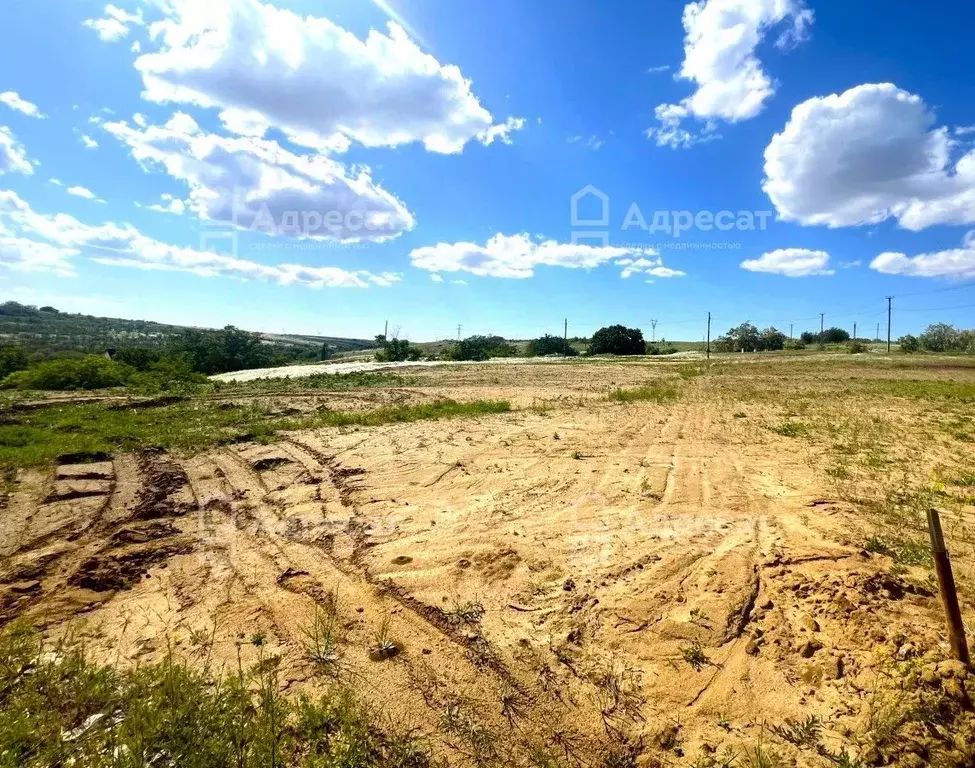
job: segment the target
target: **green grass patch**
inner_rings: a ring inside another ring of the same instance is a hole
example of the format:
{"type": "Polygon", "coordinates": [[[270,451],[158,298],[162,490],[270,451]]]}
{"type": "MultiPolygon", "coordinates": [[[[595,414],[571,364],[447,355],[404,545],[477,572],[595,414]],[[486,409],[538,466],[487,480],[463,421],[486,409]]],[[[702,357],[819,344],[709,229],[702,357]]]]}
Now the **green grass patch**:
{"type": "Polygon", "coordinates": [[[673,385],[652,383],[641,387],[629,389],[618,388],[608,393],[608,398],[612,401],[626,403],[645,401],[660,403],[676,401],[679,397],[679,391],[673,385]]]}
{"type": "Polygon", "coordinates": [[[768,427],[771,431],[782,436],[791,437],[801,437],[809,434],[809,426],[802,422],[792,421],[786,421],[774,426],[768,427]]]}
{"type": "Polygon", "coordinates": [[[359,412],[321,411],[285,417],[277,416],[263,405],[241,405],[194,399],[153,408],[115,408],[100,404],[77,404],[54,406],[10,415],[0,425],[0,467],[48,465],[63,453],[128,451],[148,447],[157,447],[179,451],[199,451],[218,444],[240,440],[272,442],[277,431],[326,427],[371,426],[431,419],[467,417],[506,412],[510,410],[509,401],[484,401],[462,402],[446,400],[359,412]]]}
{"type": "Polygon", "coordinates": [[[251,642],[259,646],[259,663],[226,676],[215,676],[206,668],[193,668],[170,654],[163,661],[124,671],[91,663],[82,644],[68,640],[46,650],[36,633],[17,625],[0,634],[0,765],[30,768],[73,765],[88,768],[204,768],[286,766],[316,768],[425,768],[433,763],[426,745],[413,735],[380,728],[380,716],[357,703],[349,689],[337,687],[317,696],[286,697],[280,692],[277,657],[268,653],[257,635],[251,642]]]}
{"type": "Polygon", "coordinates": [[[290,392],[304,390],[343,391],[364,388],[407,386],[419,386],[421,382],[420,378],[404,376],[381,372],[353,372],[344,374],[336,374],[322,373],[299,377],[258,379],[245,382],[233,382],[211,381],[214,391],[222,394],[233,393],[249,394],[290,392]]]}

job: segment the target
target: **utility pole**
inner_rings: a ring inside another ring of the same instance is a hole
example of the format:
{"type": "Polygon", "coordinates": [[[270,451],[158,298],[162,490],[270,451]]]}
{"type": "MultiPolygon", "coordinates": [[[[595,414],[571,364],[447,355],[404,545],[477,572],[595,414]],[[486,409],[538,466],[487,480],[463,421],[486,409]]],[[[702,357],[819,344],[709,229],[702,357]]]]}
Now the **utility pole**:
{"type": "Polygon", "coordinates": [[[461,338],[462,326],[461,324],[458,324],[457,329],[457,341],[460,342],[461,338]]]}
{"type": "Polygon", "coordinates": [[[657,322],[657,320],[655,319],[651,319],[652,331],[652,343],[655,342],[655,330],[657,322]]]}
{"type": "Polygon", "coordinates": [[[568,347],[567,340],[567,318],[565,318],[564,323],[564,336],[563,357],[566,358],[567,356],[567,351],[568,347]]]}
{"type": "Polygon", "coordinates": [[[853,341],[856,341],[857,337],[857,324],[858,323],[854,322],[853,327],[853,341]]]}
{"type": "Polygon", "coordinates": [[[707,330],[706,353],[706,359],[709,360],[710,356],[710,340],[711,318],[711,313],[708,312],[707,330]]]}
{"type": "Polygon", "coordinates": [[[793,323],[790,323],[790,331],[789,336],[790,340],[793,340],[793,323]]]}
{"type": "Polygon", "coordinates": [[[385,324],[383,337],[385,338],[383,339],[388,339],[388,319],[386,319],[385,324]]]}
{"type": "Polygon", "coordinates": [[[876,334],[874,338],[878,340],[879,342],[880,338],[880,325],[879,321],[876,325],[876,334]]]}
{"type": "Polygon", "coordinates": [[[819,341],[820,346],[823,346],[824,342],[824,313],[820,313],[821,317],[821,330],[820,334],[819,341]]]}
{"type": "Polygon", "coordinates": [[[892,295],[887,297],[888,305],[888,312],[887,335],[887,354],[890,354],[891,342],[891,309],[892,295]]]}

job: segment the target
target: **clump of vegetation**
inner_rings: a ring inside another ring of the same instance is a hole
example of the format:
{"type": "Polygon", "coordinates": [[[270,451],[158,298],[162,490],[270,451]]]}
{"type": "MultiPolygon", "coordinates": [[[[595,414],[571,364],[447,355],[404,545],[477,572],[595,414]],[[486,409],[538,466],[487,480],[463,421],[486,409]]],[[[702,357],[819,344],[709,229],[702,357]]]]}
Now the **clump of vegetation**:
{"type": "Polygon", "coordinates": [[[528,356],[545,356],[549,355],[572,356],[578,356],[578,351],[562,338],[557,336],[547,334],[542,337],[533,340],[529,342],[527,349],[528,356]]]}
{"type": "Polygon", "coordinates": [[[711,662],[699,641],[694,641],[693,643],[681,646],[680,650],[683,660],[693,667],[695,670],[699,671],[705,666],[709,665],[711,662]]]}
{"type": "Polygon", "coordinates": [[[769,327],[761,331],[755,326],[749,323],[743,323],[737,327],[733,328],[713,342],[714,349],[719,352],[749,352],[782,350],[787,340],[786,335],[773,327],[769,327]]]}
{"type": "Polygon", "coordinates": [[[518,350],[506,340],[499,336],[489,336],[475,335],[464,339],[456,344],[444,354],[447,359],[462,361],[481,361],[499,357],[514,357],[518,355],[518,350]]]}
{"type": "Polygon", "coordinates": [[[621,324],[600,328],[592,337],[589,344],[589,354],[594,355],[603,354],[626,355],[642,355],[646,353],[646,344],[641,330],[626,327],[621,324]]]}
{"type": "Polygon", "coordinates": [[[792,421],[787,421],[770,427],[770,430],[782,436],[791,437],[799,437],[808,434],[808,426],[802,422],[792,421]]]}
{"type": "Polygon", "coordinates": [[[351,692],[340,687],[314,698],[306,696],[288,698],[281,694],[277,671],[278,658],[267,653],[262,637],[257,643],[260,661],[248,670],[239,665],[236,673],[220,678],[205,667],[197,670],[169,654],[163,661],[124,671],[91,663],[82,644],[68,639],[46,652],[37,633],[18,625],[0,633],[0,754],[4,765],[34,767],[65,765],[106,768],[153,765],[162,768],[262,768],[269,766],[396,768],[423,768],[432,763],[428,748],[413,734],[395,734],[380,728],[378,715],[356,702],[351,692]]]}
{"type": "Polygon", "coordinates": [[[0,467],[48,465],[60,454],[128,451],[151,447],[191,451],[203,450],[216,444],[243,439],[272,442],[277,431],[320,427],[375,426],[391,423],[503,413],[511,410],[509,401],[482,401],[462,402],[444,400],[358,412],[322,411],[287,417],[276,416],[265,407],[256,405],[232,405],[216,408],[206,401],[194,398],[150,408],[128,408],[94,404],[58,405],[25,412],[0,424],[0,467]]]}
{"type": "Polygon", "coordinates": [[[618,388],[610,392],[607,397],[612,401],[626,403],[641,401],[647,401],[660,403],[676,401],[680,395],[676,388],[668,384],[654,382],[637,388],[628,389],[618,388]]]}
{"type": "Polygon", "coordinates": [[[114,362],[106,357],[93,355],[80,358],[63,358],[41,362],[28,369],[18,371],[7,376],[0,385],[6,389],[45,390],[90,390],[121,386],[127,383],[135,372],[134,368],[114,362]]]}
{"type": "Polygon", "coordinates": [[[865,342],[858,340],[851,340],[847,345],[847,351],[851,354],[860,354],[869,352],[869,347],[865,342]]]}
{"type": "Polygon", "coordinates": [[[420,359],[422,355],[422,351],[417,347],[410,344],[408,340],[395,338],[389,339],[384,335],[380,334],[375,337],[376,344],[381,348],[375,355],[376,362],[385,362],[416,361],[420,359]]]}
{"type": "Polygon", "coordinates": [[[805,331],[800,336],[800,341],[807,345],[814,344],[841,344],[850,340],[850,334],[846,330],[835,327],[830,327],[821,332],[805,331]]]}

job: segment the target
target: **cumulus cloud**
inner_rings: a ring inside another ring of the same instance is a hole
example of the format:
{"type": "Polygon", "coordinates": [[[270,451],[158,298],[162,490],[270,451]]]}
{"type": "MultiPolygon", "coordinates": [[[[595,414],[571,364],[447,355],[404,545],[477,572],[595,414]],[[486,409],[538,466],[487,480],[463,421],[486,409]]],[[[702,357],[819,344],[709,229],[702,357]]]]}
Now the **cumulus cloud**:
{"type": "Polygon", "coordinates": [[[146,236],[130,224],[107,223],[92,226],[66,214],[39,214],[13,191],[0,191],[0,221],[9,222],[14,231],[2,230],[2,260],[6,266],[25,270],[54,272],[65,275],[74,274],[75,268],[71,258],[84,251],[91,254],[91,260],[102,265],[134,268],[144,270],[185,272],[205,277],[221,276],[247,280],[254,279],[285,285],[300,285],[314,288],[388,286],[400,280],[402,275],[390,272],[374,273],[364,270],[348,270],[331,266],[312,266],[290,263],[267,265],[234,256],[171,245],[146,236]]]}
{"type": "MultiPolygon", "coordinates": [[[[182,215],[186,209],[186,205],[184,201],[168,193],[161,194],[161,202],[146,206],[147,209],[157,212],[168,213],[176,215],[182,215]]],[[[142,207],[140,204],[136,203],[137,207],[142,207]]]]}
{"type": "Polygon", "coordinates": [[[73,186],[67,188],[66,192],[70,195],[90,200],[98,200],[97,196],[92,191],[85,187],[81,186],[73,186]]]}
{"type": "Polygon", "coordinates": [[[834,270],[828,268],[829,262],[829,254],[824,251],[794,248],[772,250],[755,259],[749,259],[742,261],[740,265],[743,269],[754,272],[760,272],[783,275],[789,277],[802,277],[818,275],[834,275],[834,270]]]}
{"type": "MultiPolygon", "coordinates": [[[[410,255],[413,266],[436,273],[465,271],[475,275],[506,278],[531,278],[537,266],[590,269],[612,261],[629,257],[656,256],[656,251],[649,249],[564,243],[551,240],[536,242],[526,233],[507,235],[498,233],[483,245],[467,242],[443,243],[414,249],[410,255]]],[[[647,266],[659,266],[659,260],[654,260],[647,266]]]]}
{"type": "Polygon", "coordinates": [[[799,0],[700,0],[685,5],[682,22],[685,30],[684,59],[675,79],[691,81],[696,87],[695,92],[678,103],[658,105],[654,111],[658,124],[645,132],[660,146],[684,147],[716,138],[717,121],[736,122],[752,118],[761,112],[766,102],[775,93],[775,83],[765,72],[756,54],[756,48],[771,30],[784,28],[776,42],[778,48],[789,49],[806,38],[814,15],[799,0]],[[689,130],[680,126],[687,118],[704,122],[700,130],[689,130]]]}
{"type": "Polygon", "coordinates": [[[432,273],[434,274],[431,274],[431,280],[434,282],[438,283],[442,283],[444,282],[444,278],[440,275],[436,273],[432,273]]]}
{"type": "Polygon", "coordinates": [[[246,126],[246,135],[261,136],[268,125],[278,127],[294,142],[313,147],[340,147],[352,140],[368,147],[391,147],[418,141],[432,152],[457,153],[473,138],[487,144],[497,139],[505,142],[525,121],[512,117],[498,125],[472,92],[471,85],[456,65],[443,64],[420,48],[399,24],[390,21],[387,34],[373,30],[362,40],[325,17],[305,16],[255,0],[170,0],[166,4],[167,19],[151,25],[150,32],[160,50],[142,55],[134,62],[144,81],[144,99],[162,103],[186,103],[220,110],[229,129],[246,126]]]}
{"type": "Polygon", "coordinates": [[[901,227],[915,231],[937,224],[975,224],[975,150],[969,151],[952,164],[952,154],[958,147],[945,127],[935,127],[935,118],[921,98],[889,83],[861,85],[841,93],[809,99],[795,107],[785,128],[774,136],[765,151],[763,187],[782,219],[808,225],[839,227],[876,223],[895,218],[901,227]]]}
{"type": "Polygon", "coordinates": [[[145,23],[140,9],[135,14],[131,14],[113,5],[105,5],[103,17],[95,19],[86,19],[82,25],[94,30],[102,41],[109,42],[116,42],[127,36],[131,26],[141,26],[145,23]]]}
{"type": "Polygon", "coordinates": [[[33,163],[27,158],[25,149],[15,138],[10,129],[4,126],[0,126],[0,175],[11,172],[16,172],[31,175],[34,169],[33,163]]]}
{"type": "Polygon", "coordinates": [[[961,247],[957,248],[920,254],[911,258],[902,253],[888,252],[879,254],[870,264],[870,268],[882,273],[889,274],[931,278],[970,279],[975,278],[975,231],[969,231],[964,238],[961,247]]]}
{"type": "Polygon", "coordinates": [[[0,268],[21,272],[41,273],[65,277],[77,276],[71,259],[78,253],[77,249],[53,245],[21,237],[8,236],[0,229],[0,268]]]}
{"type": "Polygon", "coordinates": [[[94,149],[98,147],[98,142],[94,139],[87,135],[82,135],[81,140],[86,149],[94,149]]]}
{"type": "Polygon", "coordinates": [[[17,92],[11,91],[0,92],[0,102],[10,108],[30,117],[41,118],[45,117],[39,110],[36,105],[21,98],[17,92]]]}
{"type": "MultiPolygon", "coordinates": [[[[624,258],[615,260],[613,264],[623,267],[620,276],[625,280],[635,274],[643,274],[661,278],[668,278],[686,276],[685,272],[664,266],[662,261],[659,257],[651,258],[641,256],[637,258],[624,258]]],[[[643,252],[649,255],[657,253],[652,250],[648,249],[643,252]]]]}
{"type": "Polygon", "coordinates": [[[203,219],[226,223],[267,233],[351,242],[363,240],[381,242],[398,236],[414,227],[414,218],[401,201],[372,181],[367,168],[350,169],[326,155],[295,155],[273,141],[252,137],[226,137],[204,132],[189,115],[177,112],[165,125],[137,128],[123,121],[107,123],[102,127],[128,146],[134,158],[148,169],[159,168],[186,184],[189,192],[184,205],[203,219]]]}

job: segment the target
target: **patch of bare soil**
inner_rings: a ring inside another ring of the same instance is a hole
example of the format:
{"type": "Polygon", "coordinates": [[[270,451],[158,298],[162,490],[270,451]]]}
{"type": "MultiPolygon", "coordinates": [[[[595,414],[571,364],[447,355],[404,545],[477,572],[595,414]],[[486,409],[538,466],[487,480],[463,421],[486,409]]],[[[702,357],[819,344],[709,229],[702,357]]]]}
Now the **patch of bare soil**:
{"type": "MultiPolygon", "coordinates": [[[[57,631],[83,613],[108,658],[155,658],[171,645],[188,653],[191,632],[213,635],[212,658],[232,668],[255,632],[281,657],[282,678],[288,687],[318,686],[337,674],[397,722],[431,734],[443,756],[453,764],[526,763],[536,748],[585,765],[630,749],[648,766],[737,754],[770,737],[764,726],[816,716],[824,721],[823,749],[839,749],[861,733],[879,734],[866,753],[873,764],[924,765],[935,753],[959,766],[972,754],[971,679],[955,665],[944,666],[940,606],[932,590],[891,571],[889,559],[862,551],[864,525],[851,506],[830,498],[808,447],[726,417],[715,404],[690,400],[674,404],[593,405],[465,420],[293,433],[275,445],[236,444],[183,459],[156,452],[59,465],[51,477],[23,475],[3,514],[10,518],[0,571],[0,622],[26,616],[57,631]],[[335,666],[325,671],[308,658],[309,632],[317,610],[336,609],[343,630],[335,666]],[[942,708],[920,732],[906,714],[931,705],[942,708]],[[891,689],[892,671],[907,667],[909,685],[891,689]]],[[[775,749],[800,765],[822,765],[819,754],[780,742],[775,749]]]]}

